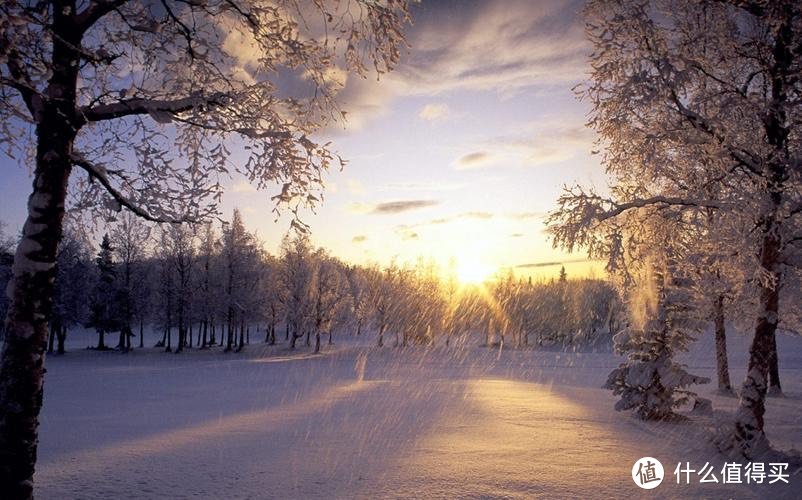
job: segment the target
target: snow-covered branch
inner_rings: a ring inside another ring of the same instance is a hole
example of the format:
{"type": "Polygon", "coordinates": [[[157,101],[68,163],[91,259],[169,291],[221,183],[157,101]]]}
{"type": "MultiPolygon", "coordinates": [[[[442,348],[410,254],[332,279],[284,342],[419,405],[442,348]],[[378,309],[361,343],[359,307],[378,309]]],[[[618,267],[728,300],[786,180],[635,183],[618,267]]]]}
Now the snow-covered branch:
{"type": "Polygon", "coordinates": [[[170,122],[173,115],[185,112],[197,107],[212,107],[229,105],[232,99],[228,93],[215,93],[206,96],[200,95],[190,96],[173,100],[166,100],[135,98],[125,99],[115,103],[105,104],[100,104],[90,107],[80,108],[79,115],[89,122],[94,122],[134,115],[148,114],[159,122],[170,122]]]}
{"type": "Polygon", "coordinates": [[[128,209],[138,216],[146,220],[159,223],[172,223],[195,222],[193,219],[186,217],[164,217],[156,216],[141,207],[121,192],[109,180],[107,168],[101,166],[88,161],[83,155],[77,152],[73,152],[71,156],[71,160],[73,164],[80,167],[85,170],[92,180],[96,180],[103,186],[106,191],[119,205],[128,209]]]}

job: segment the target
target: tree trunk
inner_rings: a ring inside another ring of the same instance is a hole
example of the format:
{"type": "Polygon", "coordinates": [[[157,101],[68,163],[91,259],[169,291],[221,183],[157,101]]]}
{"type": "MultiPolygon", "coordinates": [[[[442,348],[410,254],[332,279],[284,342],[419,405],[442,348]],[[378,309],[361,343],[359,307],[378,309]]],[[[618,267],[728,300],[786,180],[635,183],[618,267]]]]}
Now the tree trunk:
{"type": "Polygon", "coordinates": [[[285,324],[285,341],[289,340],[289,323],[285,324]]]}
{"type": "Polygon", "coordinates": [[[244,321],[242,321],[240,325],[239,332],[238,346],[237,347],[236,352],[240,352],[243,349],[244,345],[244,334],[245,330],[244,321]]]}
{"type": "Polygon", "coordinates": [[[724,296],[718,296],[714,303],[714,316],[715,330],[716,352],[718,383],[718,392],[725,394],[733,394],[733,390],[731,384],[729,375],[727,350],[724,305],[724,296]]]}
{"type": "Polygon", "coordinates": [[[736,414],[734,435],[736,447],[740,453],[749,459],[768,445],[764,430],[765,401],[769,369],[769,361],[771,350],[771,340],[775,333],[778,319],[779,291],[779,272],[777,272],[780,244],[774,224],[767,224],[761,247],[761,266],[775,279],[773,283],[760,284],[759,311],[753,340],[750,349],[747,374],[741,389],[739,405],[736,414]]]}
{"type": "Polygon", "coordinates": [[[144,320],[140,318],[139,331],[139,346],[140,348],[144,348],[144,323],[143,325],[144,320]]]}
{"type": "Polygon", "coordinates": [[[233,347],[234,330],[233,321],[233,312],[229,306],[228,317],[227,334],[227,338],[225,352],[231,351],[233,347]]]}
{"type": "MultiPolygon", "coordinates": [[[[202,336],[201,349],[206,349],[207,347],[207,337],[209,322],[206,318],[203,322],[201,329],[202,329],[202,336]]],[[[199,333],[200,335],[200,331],[199,329],[199,333]]]]}
{"type": "Polygon", "coordinates": [[[773,396],[781,396],[783,395],[780,381],[776,337],[776,330],[772,336],[771,334],[770,343],[769,366],[769,380],[768,395],[773,396]]]}
{"type": "Polygon", "coordinates": [[[38,416],[42,405],[45,353],[53,299],[56,256],[63,229],[64,206],[71,167],[70,156],[77,127],[69,119],[74,116],[78,60],[74,46],[80,46],[80,36],[70,32],[72,13],[55,9],[51,30],[60,35],[54,37],[52,58],[55,64],[45,95],[61,96],[37,105],[37,150],[32,193],[28,200],[28,211],[21,238],[16,250],[8,292],[10,303],[6,318],[5,340],[0,358],[0,490],[6,498],[31,498],[38,440],[38,416]]]}
{"type": "Polygon", "coordinates": [[[96,347],[97,350],[104,350],[106,349],[104,336],[105,338],[105,333],[102,329],[98,329],[100,330],[97,330],[98,336],[98,343],[96,347]]]}
{"type": "Polygon", "coordinates": [[[328,333],[328,345],[333,345],[333,328],[331,328],[328,333]]]}
{"type": "Polygon", "coordinates": [[[311,346],[311,337],[310,339],[311,331],[309,330],[307,330],[305,334],[305,344],[307,347],[311,346]]]}
{"type": "Polygon", "coordinates": [[[48,344],[47,353],[52,354],[54,350],[54,345],[56,333],[58,326],[57,321],[53,320],[50,326],[50,330],[48,340],[48,344]]]}
{"type": "Polygon", "coordinates": [[[316,331],[315,336],[315,346],[314,353],[319,353],[320,349],[320,332],[318,331],[316,331]]]}
{"type": "Polygon", "coordinates": [[[382,324],[379,329],[377,347],[383,347],[384,343],[384,339],[383,339],[385,327],[382,324]]]}
{"type": "Polygon", "coordinates": [[[67,327],[62,325],[61,330],[57,332],[57,338],[58,342],[57,347],[57,354],[61,355],[65,354],[65,341],[67,333],[67,327]]]}

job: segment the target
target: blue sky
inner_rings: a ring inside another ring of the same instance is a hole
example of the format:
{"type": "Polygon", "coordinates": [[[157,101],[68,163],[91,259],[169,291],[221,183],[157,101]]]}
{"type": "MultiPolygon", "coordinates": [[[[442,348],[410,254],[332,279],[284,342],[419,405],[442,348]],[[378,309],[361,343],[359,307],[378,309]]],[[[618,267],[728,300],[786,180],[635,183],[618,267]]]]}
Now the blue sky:
{"type": "MultiPolygon", "coordinates": [[[[329,173],[325,201],[316,213],[306,213],[303,220],[312,226],[314,241],[348,261],[408,262],[431,257],[443,265],[454,259],[461,268],[485,273],[500,267],[512,267],[522,274],[556,275],[560,266],[532,265],[563,261],[570,275],[585,274],[590,267],[578,255],[568,256],[552,249],[543,231],[543,214],[552,209],[564,183],[605,184],[598,156],[591,156],[594,134],[584,127],[588,106],[575,98],[572,88],[586,78],[588,47],[584,39],[579,2],[516,1],[424,2],[413,7],[414,26],[408,30],[409,51],[396,71],[378,81],[350,76],[338,98],[348,114],[348,124],[332,126],[321,134],[349,163],[344,170],[329,173]]],[[[242,178],[234,177],[223,202],[225,214],[239,206],[247,223],[274,251],[289,223],[286,219],[275,222],[269,193],[252,190],[242,178]]],[[[0,199],[0,216],[14,230],[21,226],[30,182],[28,167],[2,156],[3,195],[0,199]]]]}

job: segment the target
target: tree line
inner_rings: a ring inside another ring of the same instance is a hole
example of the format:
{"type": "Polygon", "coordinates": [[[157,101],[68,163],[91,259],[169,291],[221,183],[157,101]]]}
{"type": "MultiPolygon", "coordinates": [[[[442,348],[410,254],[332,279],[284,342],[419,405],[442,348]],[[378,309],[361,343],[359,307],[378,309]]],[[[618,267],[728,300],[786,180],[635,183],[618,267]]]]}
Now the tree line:
{"type": "MultiPolygon", "coordinates": [[[[293,350],[301,343],[319,352],[323,341],[333,344],[337,334],[372,336],[376,346],[432,345],[461,346],[472,341],[485,345],[518,348],[545,346],[568,347],[610,343],[611,335],[620,327],[622,306],[613,284],[597,279],[567,279],[563,269],[557,280],[534,282],[516,276],[511,270],[503,271],[480,286],[460,283],[453,272],[421,259],[413,265],[351,265],[312,245],[306,234],[294,233],[284,236],[277,255],[268,253],[257,236],[245,228],[239,211],[235,210],[230,221],[221,223],[151,225],[128,213],[106,226],[106,231],[98,245],[69,224],[57,257],[54,305],[47,352],[65,354],[65,342],[69,329],[94,328],[98,338],[92,349],[127,352],[133,348],[158,347],[175,354],[190,348],[240,351],[251,342],[284,343],[293,350]],[[144,344],[148,330],[162,334],[154,346],[144,344]]],[[[1,280],[11,263],[8,259],[0,268],[1,280]]]]}

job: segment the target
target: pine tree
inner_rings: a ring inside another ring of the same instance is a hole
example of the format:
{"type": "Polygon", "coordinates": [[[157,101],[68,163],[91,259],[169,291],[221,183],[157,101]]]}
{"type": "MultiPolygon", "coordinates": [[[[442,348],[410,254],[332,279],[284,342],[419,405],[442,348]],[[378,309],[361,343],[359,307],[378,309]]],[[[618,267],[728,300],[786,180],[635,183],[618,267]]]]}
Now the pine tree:
{"type": "Polygon", "coordinates": [[[695,327],[695,322],[689,306],[688,292],[682,281],[672,274],[670,269],[657,269],[653,276],[647,276],[644,288],[651,284],[653,296],[646,304],[646,317],[640,322],[635,317],[632,326],[615,336],[617,352],[627,354],[627,361],[611,372],[604,387],[612,390],[614,394],[622,398],[614,405],[617,411],[633,410],[638,417],[645,420],[661,420],[677,418],[676,409],[690,401],[696,394],[686,388],[694,384],[708,383],[709,379],[690,374],[674,358],[676,353],[687,350],[689,343],[694,340],[691,334],[695,327]]]}
{"type": "Polygon", "coordinates": [[[94,288],[90,307],[91,311],[90,326],[94,327],[98,334],[98,343],[95,349],[102,350],[109,349],[105,344],[105,333],[117,331],[123,326],[119,304],[124,301],[117,280],[116,265],[113,258],[114,250],[110,242],[108,234],[104,234],[98,255],[95,260],[98,274],[96,284],[94,288]]]}

